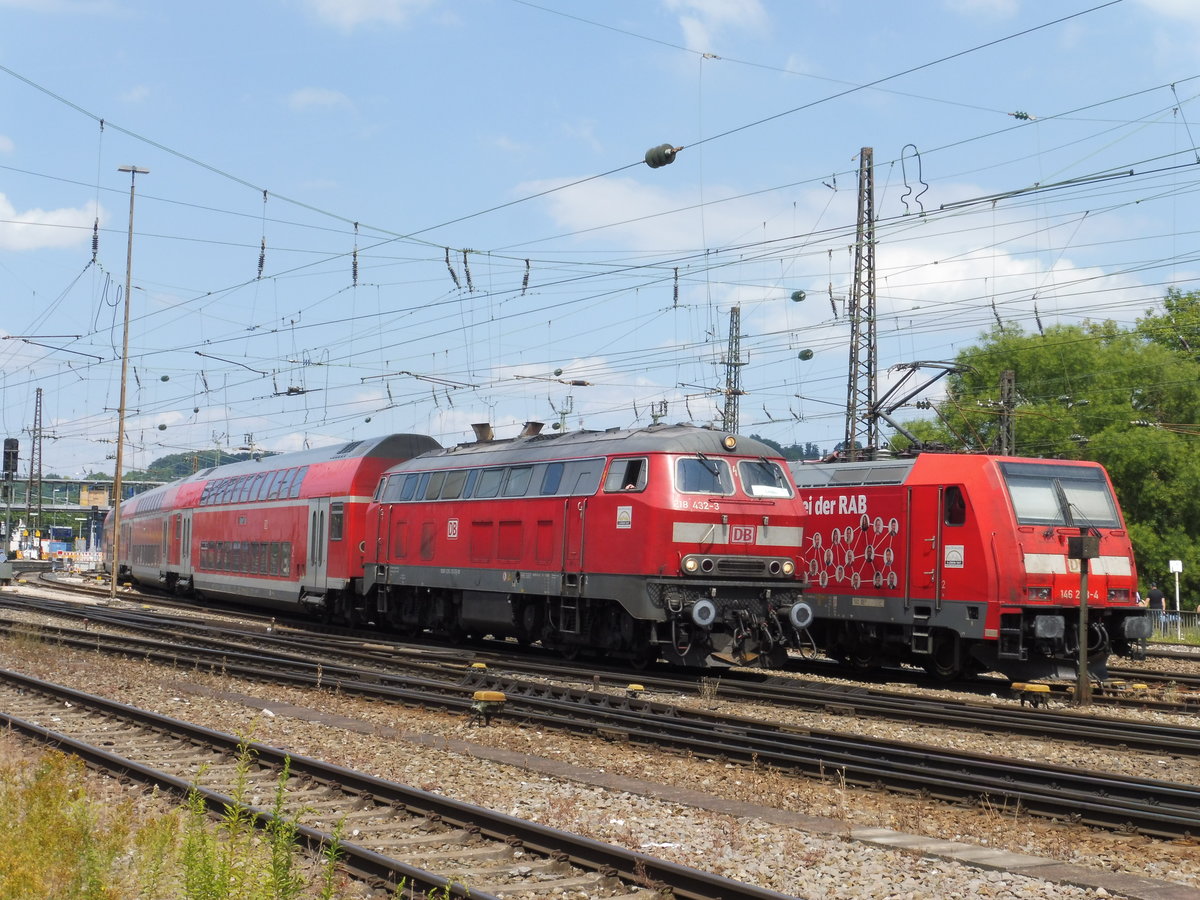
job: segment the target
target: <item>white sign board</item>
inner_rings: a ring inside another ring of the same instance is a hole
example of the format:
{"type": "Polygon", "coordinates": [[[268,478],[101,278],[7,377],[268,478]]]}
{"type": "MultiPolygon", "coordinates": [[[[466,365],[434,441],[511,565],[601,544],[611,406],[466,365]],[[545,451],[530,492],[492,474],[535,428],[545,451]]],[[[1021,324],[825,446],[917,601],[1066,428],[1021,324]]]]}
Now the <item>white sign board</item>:
{"type": "Polygon", "coordinates": [[[1169,571],[1172,573],[1181,573],[1183,570],[1182,560],[1169,560],[1169,571]]]}

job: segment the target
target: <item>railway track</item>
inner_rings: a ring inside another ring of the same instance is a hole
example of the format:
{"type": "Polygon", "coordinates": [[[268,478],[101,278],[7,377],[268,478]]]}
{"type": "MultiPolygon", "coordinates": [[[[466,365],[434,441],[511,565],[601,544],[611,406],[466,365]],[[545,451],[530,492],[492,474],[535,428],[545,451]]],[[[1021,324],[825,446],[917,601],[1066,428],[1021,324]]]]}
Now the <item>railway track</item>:
{"type": "MultiPolygon", "coordinates": [[[[1108,719],[1079,712],[997,705],[984,701],[944,700],[875,689],[732,670],[721,678],[639,672],[635,679],[648,693],[692,695],[703,692],[716,699],[811,711],[832,716],[861,716],[1010,735],[1032,736],[1052,740],[1090,743],[1163,755],[1194,755],[1200,752],[1200,729],[1121,719],[1108,719]]],[[[158,639],[165,626],[175,635],[190,634],[199,644],[239,654],[256,647],[296,659],[320,659],[323,665],[339,663],[352,667],[370,667],[440,681],[477,677],[469,668],[478,661],[508,675],[548,679],[581,685],[590,680],[594,688],[623,693],[632,679],[628,670],[600,666],[586,667],[527,656],[516,658],[477,651],[422,650],[409,653],[390,645],[352,637],[318,636],[285,630],[277,633],[249,630],[231,636],[193,619],[170,617],[165,624],[160,614],[143,614],[135,610],[90,609],[90,620],[155,636],[127,642],[124,650],[133,656],[152,651],[174,657],[174,644],[158,639]]],[[[96,638],[63,631],[63,641],[94,650],[96,638]]],[[[53,604],[59,614],[80,617],[79,608],[72,604],[53,604]]]]}
{"type": "Polygon", "coordinates": [[[264,822],[271,814],[268,809],[237,803],[235,796],[272,796],[286,762],[292,777],[286,782],[291,814],[300,818],[299,836],[314,851],[335,840],[329,823],[340,822],[354,840],[339,840],[342,863],[358,877],[377,885],[479,900],[556,897],[567,891],[580,891],[597,898],[659,898],[666,892],[679,899],[784,900],[784,895],[706,873],[309,758],[286,755],[283,751],[9,671],[0,669],[0,723],[25,735],[84,758],[90,765],[180,794],[198,789],[210,809],[219,813],[234,803],[264,822]]]}
{"type": "MultiPolygon", "coordinates": [[[[951,753],[925,745],[901,744],[684,709],[622,695],[525,681],[468,668],[437,679],[429,666],[419,676],[304,659],[302,654],[246,648],[185,646],[87,632],[60,638],[91,650],[110,645],[112,650],[174,665],[203,666],[231,675],[311,686],[337,687],[342,692],[469,715],[473,690],[486,688],[506,694],[505,719],[555,729],[590,734],[710,758],[774,767],[803,775],[928,796],[954,802],[982,802],[1091,826],[1171,838],[1200,834],[1200,788],[966,753],[951,753]]],[[[1069,727],[1081,728],[1077,718],[1069,727]]]]}

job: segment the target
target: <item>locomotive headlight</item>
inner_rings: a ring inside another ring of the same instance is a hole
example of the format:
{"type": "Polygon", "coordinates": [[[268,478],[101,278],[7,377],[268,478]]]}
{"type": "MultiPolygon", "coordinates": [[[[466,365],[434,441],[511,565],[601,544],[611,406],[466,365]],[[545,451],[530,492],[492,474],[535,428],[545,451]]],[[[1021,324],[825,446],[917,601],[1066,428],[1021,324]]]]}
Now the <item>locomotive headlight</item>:
{"type": "Polygon", "coordinates": [[[733,451],[737,445],[737,441],[735,435],[726,435],[721,442],[727,451],[733,451]]]}
{"type": "Polygon", "coordinates": [[[692,556],[688,556],[683,559],[682,564],[683,571],[690,574],[696,572],[699,568],[699,561],[697,557],[692,556]]]}
{"type": "Polygon", "coordinates": [[[795,566],[794,562],[790,560],[785,560],[782,565],[782,571],[785,576],[790,576],[794,574],[795,570],[795,566]]]}
{"type": "Polygon", "coordinates": [[[1038,587],[1029,587],[1027,591],[1028,599],[1034,601],[1047,601],[1050,599],[1051,591],[1050,587],[1044,586],[1038,587]]]}
{"type": "Polygon", "coordinates": [[[1130,601],[1130,589],[1109,589],[1107,593],[1108,602],[1113,603],[1124,604],[1130,601]]]}

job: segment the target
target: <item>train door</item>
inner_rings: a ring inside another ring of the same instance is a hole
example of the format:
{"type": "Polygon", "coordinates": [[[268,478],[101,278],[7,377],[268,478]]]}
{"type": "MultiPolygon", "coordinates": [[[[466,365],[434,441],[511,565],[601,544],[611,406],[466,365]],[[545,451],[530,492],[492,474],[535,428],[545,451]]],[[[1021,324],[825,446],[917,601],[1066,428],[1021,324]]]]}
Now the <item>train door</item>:
{"type": "Polygon", "coordinates": [[[307,576],[304,580],[304,587],[315,593],[323,593],[327,587],[328,537],[330,502],[329,498],[315,498],[309,502],[309,534],[307,576]]]}
{"type": "Polygon", "coordinates": [[[934,610],[941,602],[942,563],[941,559],[942,547],[942,488],[935,486],[918,486],[907,489],[907,545],[906,602],[919,603],[933,601],[934,610]]]}
{"type": "Polygon", "coordinates": [[[588,497],[581,496],[565,497],[564,523],[563,582],[564,590],[578,591],[584,564],[583,538],[587,509],[588,497]]]}
{"type": "Polygon", "coordinates": [[[190,575],[192,568],[191,539],[192,533],[192,510],[185,510],[180,516],[179,565],[182,572],[190,575]]]}

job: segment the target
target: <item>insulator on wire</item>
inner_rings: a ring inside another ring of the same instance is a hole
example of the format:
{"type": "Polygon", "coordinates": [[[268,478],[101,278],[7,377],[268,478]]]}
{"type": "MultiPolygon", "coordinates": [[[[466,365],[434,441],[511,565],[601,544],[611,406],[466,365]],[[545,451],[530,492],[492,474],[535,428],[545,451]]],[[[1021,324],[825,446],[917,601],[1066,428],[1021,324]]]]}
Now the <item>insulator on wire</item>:
{"type": "Polygon", "coordinates": [[[99,241],[98,224],[98,217],[96,217],[94,221],[92,240],[92,263],[96,262],[98,254],[99,241]]]}
{"type": "Polygon", "coordinates": [[[674,274],[673,299],[673,306],[677,308],[678,307],[679,293],[679,271],[678,267],[674,267],[674,274]]]}
{"type": "Polygon", "coordinates": [[[445,263],[448,271],[457,289],[461,290],[461,285],[458,277],[450,261],[449,248],[445,247],[445,263]]]}
{"type": "Polygon", "coordinates": [[[266,247],[265,240],[265,236],[261,239],[260,252],[258,263],[257,276],[260,280],[262,277],[265,265],[265,253],[266,247]]]}
{"type": "Polygon", "coordinates": [[[666,143],[646,150],[645,159],[646,164],[651,168],[658,168],[672,163],[681,147],[677,148],[670,144],[666,143]]]}
{"type": "Polygon", "coordinates": [[[472,276],[469,269],[468,252],[465,248],[462,252],[463,258],[464,272],[466,279],[468,292],[474,292],[472,276]]]}
{"type": "Polygon", "coordinates": [[[359,225],[355,221],[354,226],[355,238],[354,247],[352,255],[352,282],[353,286],[357,286],[358,282],[358,254],[357,241],[359,225]]]}
{"type": "Polygon", "coordinates": [[[522,285],[521,295],[524,296],[527,291],[530,278],[530,259],[525,259],[525,270],[522,285]]]}

